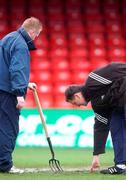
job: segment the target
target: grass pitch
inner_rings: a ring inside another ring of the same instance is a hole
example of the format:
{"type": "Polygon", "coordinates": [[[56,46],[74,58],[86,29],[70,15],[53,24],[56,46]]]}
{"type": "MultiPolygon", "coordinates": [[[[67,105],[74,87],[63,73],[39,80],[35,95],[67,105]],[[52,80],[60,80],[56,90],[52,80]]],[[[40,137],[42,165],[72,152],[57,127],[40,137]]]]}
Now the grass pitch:
{"type": "MultiPolygon", "coordinates": [[[[55,149],[56,157],[60,162],[62,167],[65,171],[61,173],[55,173],[51,172],[49,167],[48,165],[48,161],[51,157],[50,152],[48,148],[16,148],[13,155],[14,165],[17,167],[22,168],[26,168],[30,170],[38,170],[39,172],[26,173],[22,174],[10,174],[4,173],[6,174],[0,174],[0,179],[5,180],[35,180],[42,180],[40,179],[47,180],[97,180],[105,180],[114,179],[119,180],[123,179],[124,180],[126,177],[122,175],[113,176],[111,175],[103,175],[98,172],[90,173],[89,171],[92,160],[92,150],[84,149],[71,149],[57,148],[55,149]]],[[[102,155],[101,155],[100,159],[101,163],[101,167],[107,167],[113,165],[113,151],[111,150],[107,150],[106,154],[102,155]]]]}

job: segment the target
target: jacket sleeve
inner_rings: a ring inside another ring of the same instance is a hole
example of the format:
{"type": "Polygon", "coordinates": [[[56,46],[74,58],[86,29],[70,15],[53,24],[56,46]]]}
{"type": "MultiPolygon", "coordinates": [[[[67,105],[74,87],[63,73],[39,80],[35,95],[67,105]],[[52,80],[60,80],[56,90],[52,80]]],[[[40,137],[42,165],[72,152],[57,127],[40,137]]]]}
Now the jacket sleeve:
{"type": "Polygon", "coordinates": [[[97,155],[100,154],[105,153],[105,146],[107,139],[109,131],[109,129],[108,125],[105,124],[101,122],[95,117],[94,132],[94,146],[93,155],[97,155]]]}
{"type": "Polygon", "coordinates": [[[93,110],[94,110],[95,117],[94,132],[94,146],[93,155],[97,155],[100,154],[105,153],[105,147],[109,131],[109,127],[111,116],[112,109],[111,108],[108,104],[106,100],[106,103],[103,99],[105,98],[102,96],[97,98],[92,101],[91,100],[93,110]]]}
{"type": "Polygon", "coordinates": [[[29,80],[29,63],[30,59],[28,50],[27,49],[23,47],[23,48],[18,47],[16,48],[15,48],[14,52],[13,52],[10,64],[9,70],[10,74],[11,88],[13,94],[17,96],[25,96],[26,94],[27,89],[29,80]]]}

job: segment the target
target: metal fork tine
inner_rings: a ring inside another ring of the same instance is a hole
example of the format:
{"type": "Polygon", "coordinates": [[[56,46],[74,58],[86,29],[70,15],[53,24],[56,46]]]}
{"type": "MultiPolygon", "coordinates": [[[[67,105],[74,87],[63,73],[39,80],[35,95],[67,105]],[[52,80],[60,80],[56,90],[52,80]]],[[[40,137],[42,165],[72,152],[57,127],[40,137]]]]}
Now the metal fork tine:
{"type": "Polygon", "coordinates": [[[57,173],[58,171],[59,173],[59,169],[56,163],[56,162],[55,158],[53,161],[53,165],[57,173]]]}
{"type": "Polygon", "coordinates": [[[56,167],[53,159],[50,160],[50,165],[51,169],[53,172],[57,172],[58,171],[56,167]]]}
{"type": "Polygon", "coordinates": [[[63,171],[63,169],[62,169],[58,160],[55,160],[55,163],[59,171],[63,171]]]}
{"type": "Polygon", "coordinates": [[[56,172],[56,170],[54,166],[53,167],[53,163],[52,159],[50,160],[49,161],[49,165],[52,171],[55,172],[56,172]]]}
{"type": "Polygon", "coordinates": [[[50,159],[49,161],[49,165],[52,171],[55,172],[59,172],[63,171],[58,160],[54,159],[50,159]]]}
{"type": "Polygon", "coordinates": [[[63,171],[63,170],[60,165],[60,163],[57,159],[56,162],[57,166],[59,170],[59,171],[63,171]]]}
{"type": "Polygon", "coordinates": [[[49,160],[49,165],[52,171],[54,172],[56,170],[53,169],[52,162],[53,161],[49,160]]]}
{"type": "Polygon", "coordinates": [[[54,163],[56,168],[57,168],[57,171],[60,171],[60,169],[57,163],[57,160],[54,159],[54,163]]]}
{"type": "Polygon", "coordinates": [[[55,170],[55,172],[58,172],[57,165],[56,167],[55,160],[52,161],[53,167],[55,170]]]}

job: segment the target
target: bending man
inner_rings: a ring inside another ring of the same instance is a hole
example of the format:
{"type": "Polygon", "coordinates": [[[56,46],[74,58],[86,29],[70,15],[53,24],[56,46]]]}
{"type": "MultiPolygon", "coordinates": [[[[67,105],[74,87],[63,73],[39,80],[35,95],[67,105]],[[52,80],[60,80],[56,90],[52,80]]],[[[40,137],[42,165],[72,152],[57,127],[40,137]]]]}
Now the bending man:
{"type": "Polygon", "coordinates": [[[112,139],[114,151],[114,166],[108,168],[100,171],[101,173],[106,174],[122,174],[126,173],[126,64],[122,63],[111,63],[104,67],[96,70],[90,73],[85,84],[83,85],[71,85],[66,89],[65,93],[66,101],[78,106],[84,105],[85,107],[90,100],[95,114],[94,135],[94,153],[93,151],[94,158],[92,164],[92,169],[99,166],[99,162],[98,155],[105,152],[105,145],[108,134],[110,130],[112,139]]]}

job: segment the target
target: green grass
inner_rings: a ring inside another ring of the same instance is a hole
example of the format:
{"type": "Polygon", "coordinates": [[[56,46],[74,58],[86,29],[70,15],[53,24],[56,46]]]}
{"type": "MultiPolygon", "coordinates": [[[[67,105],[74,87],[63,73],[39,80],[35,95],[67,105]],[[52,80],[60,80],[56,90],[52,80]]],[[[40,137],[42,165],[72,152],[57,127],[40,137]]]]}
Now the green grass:
{"type": "MultiPolygon", "coordinates": [[[[21,180],[19,179],[26,180],[76,180],[107,180],[114,180],[112,179],[120,180],[125,178],[126,177],[120,175],[116,176],[108,175],[103,175],[97,172],[93,173],[91,173],[86,171],[84,172],[72,172],[74,173],[68,172],[64,172],[59,174],[55,174],[51,172],[34,173],[16,174],[0,174],[0,179],[5,180],[21,180]]],[[[22,168],[37,168],[48,167],[48,161],[51,157],[50,152],[48,148],[16,148],[14,153],[13,156],[15,166],[22,168]]],[[[55,149],[56,157],[60,162],[62,166],[62,167],[69,168],[78,168],[78,169],[83,167],[85,168],[90,167],[92,160],[92,150],[76,149],[67,149],[57,148],[59,149],[55,149]]],[[[109,150],[108,150],[106,154],[102,155],[101,155],[100,159],[102,168],[103,167],[105,167],[113,165],[113,151],[109,150]]]]}

